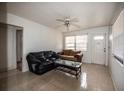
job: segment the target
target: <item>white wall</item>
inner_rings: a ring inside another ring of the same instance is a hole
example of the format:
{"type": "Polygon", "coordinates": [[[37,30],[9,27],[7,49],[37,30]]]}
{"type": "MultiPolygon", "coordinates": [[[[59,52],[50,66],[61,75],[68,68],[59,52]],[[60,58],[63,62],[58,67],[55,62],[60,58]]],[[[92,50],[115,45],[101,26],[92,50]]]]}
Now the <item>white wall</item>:
{"type": "Polygon", "coordinates": [[[88,50],[85,52],[83,52],[84,57],[83,58],[83,62],[87,63],[91,63],[91,51],[92,47],[91,42],[93,40],[91,40],[94,33],[106,33],[106,41],[107,39],[106,44],[106,51],[107,49],[106,54],[107,56],[105,65],[109,64],[108,63],[108,36],[109,28],[111,27],[107,26],[103,26],[105,27],[97,27],[84,30],[80,31],[70,32],[64,32],[63,34],[64,38],[66,36],[73,35],[77,35],[88,34],[88,50]]]}
{"type": "Polygon", "coordinates": [[[16,28],[11,26],[8,26],[7,35],[7,62],[8,70],[16,69],[16,63],[17,65],[16,60],[16,28]]]}
{"type": "Polygon", "coordinates": [[[7,22],[9,24],[11,24],[23,27],[23,72],[28,70],[28,67],[26,59],[26,55],[30,52],[35,52],[45,50],[52,50],[57,51],[61,50],[62,46],[62,35],[60,31],[55,31],[55,30],[42,25],[26,19],[19,17],[9,13],[8,15],[7,22]]]}
{"type": "Polygon", "coordinates": [[[115,55],[119,56],[124,59],[124,8],[123,10],[120,14],[116,21],[113,25],[112,28],[112,33],[113,39],[114,40],[110,41],[110,45],[112,42],[112,48],[109,49],[111,49],[110,52],[111,52],[110,54],[111,56],[109,58],[109,67],[111,74],[112,80],[113,78],[114,85],[116,90],[123,90],[124,92],[124,65],[122,64],[112,56],[112,53],[117,54],[115,55]]]}

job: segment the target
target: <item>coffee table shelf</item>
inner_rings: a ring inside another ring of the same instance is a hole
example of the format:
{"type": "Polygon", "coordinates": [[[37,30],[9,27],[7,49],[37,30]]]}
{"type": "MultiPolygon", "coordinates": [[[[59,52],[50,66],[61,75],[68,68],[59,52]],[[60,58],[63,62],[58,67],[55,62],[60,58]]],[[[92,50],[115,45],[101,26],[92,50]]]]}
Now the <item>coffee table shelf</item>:
{"type": "Polygon", "coordinates": [[[79,75],[80,77],[81,71],[81,67],[82,63],[72,61],[64,60],[59,59],[59,61],[58,59],[55,63],[57,67],[56,70],[58,70],[68,73],[72,75],[75,75],[78,80],[79,75]]]}

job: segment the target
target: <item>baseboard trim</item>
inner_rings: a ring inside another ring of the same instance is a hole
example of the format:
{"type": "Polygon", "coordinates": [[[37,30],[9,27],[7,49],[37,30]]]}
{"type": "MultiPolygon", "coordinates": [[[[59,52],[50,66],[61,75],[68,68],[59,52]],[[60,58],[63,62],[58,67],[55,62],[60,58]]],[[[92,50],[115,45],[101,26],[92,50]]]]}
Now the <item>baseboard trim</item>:
{"type": "Polygon", "coordinates": [[[12,66],[14,67],[8,67],[7,70],[11,70],[16,69],[16,66],[12,66]]]}
{"type": "Polygon", "coordinates": [[[26,72],[30,70],[27,68],[26,69],[22,69],[22,72],[26,72]]]}
{"type": "Polygon", "coordinates": [[[115,91],[118,91],[115,81],[112,75],[112,73],[109,67],[109,72],[113,83],[115,91]]]}

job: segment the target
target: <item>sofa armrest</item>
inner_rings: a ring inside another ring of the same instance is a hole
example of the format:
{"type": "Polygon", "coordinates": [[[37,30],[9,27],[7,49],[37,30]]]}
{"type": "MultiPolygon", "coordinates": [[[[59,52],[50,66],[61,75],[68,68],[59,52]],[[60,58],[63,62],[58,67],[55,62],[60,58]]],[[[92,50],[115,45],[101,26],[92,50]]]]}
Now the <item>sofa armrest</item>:
{"type": "Polygon", "coordinates": [[[41,61],[37,59],[32,55],[28,55],[27,58],[28,63],[31,64],[38,64],[36,63],[41,64],[41,61]]]}
{"type": "Polygon", "coordinates": [[[81,62],[82,61],[83,53],[81,52],[74,55],[74,57],[78,60],[76,61],[81,62]]]}
{"type": "Polygon", "coordinates": [[[61,55],[65,54],[63,52],[58,52],[57,54],[61,55]]]}

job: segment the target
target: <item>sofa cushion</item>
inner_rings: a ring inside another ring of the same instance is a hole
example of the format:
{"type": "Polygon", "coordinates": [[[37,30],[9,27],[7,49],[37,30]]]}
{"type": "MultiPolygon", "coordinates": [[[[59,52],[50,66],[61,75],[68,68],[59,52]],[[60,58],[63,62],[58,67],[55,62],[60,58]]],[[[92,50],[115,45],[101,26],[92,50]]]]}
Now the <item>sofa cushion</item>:
{"type": "Polygon", "coordinates": [[[63,54],[66,55],[70,55],[70,52],[73,50],[63,50],[63,54]]]}
{"type": "Polygon", "coordinates": [[[61,58],[65,60],[76,61],[77,59],[73,56],[61,55],[60,56],[61,58]]]}
{"type": "Polygon", "coordinates": [[[72,49],[69,54],[69,56],[73,56],[77,53],[76,52],[75,53],[72,49]]]}

